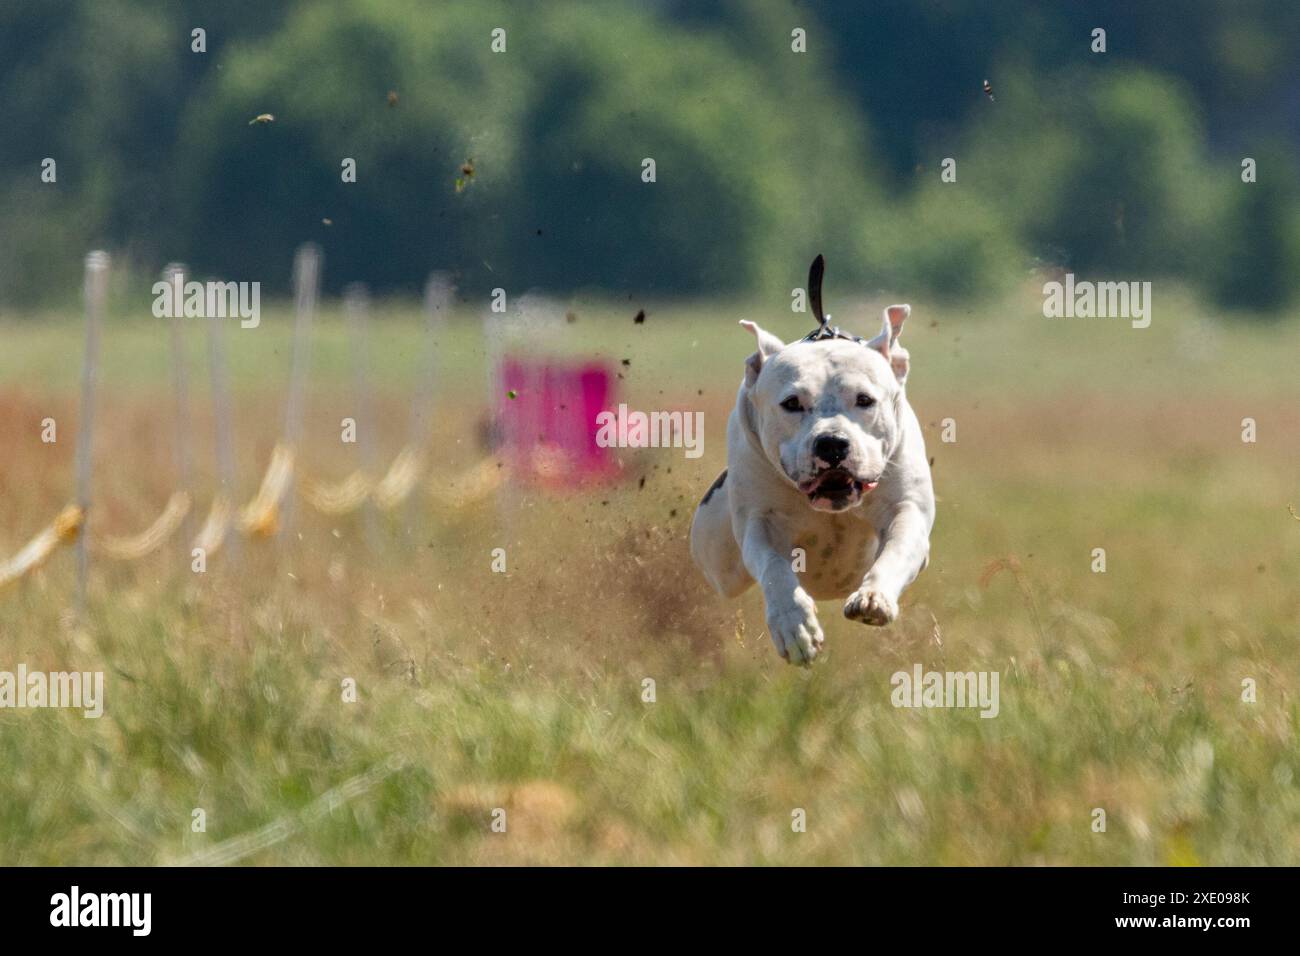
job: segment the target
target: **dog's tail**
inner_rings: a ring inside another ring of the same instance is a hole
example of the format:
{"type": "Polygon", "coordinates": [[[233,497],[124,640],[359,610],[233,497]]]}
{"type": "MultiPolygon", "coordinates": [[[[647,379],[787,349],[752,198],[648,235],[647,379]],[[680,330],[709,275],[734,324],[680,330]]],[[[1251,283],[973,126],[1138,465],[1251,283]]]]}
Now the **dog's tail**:
{"type": "Polygon", "coordinates": [[[813,312],[820,326],[824,326],[826,322],[822,305],[822,285],[825,268],[825,261],[823,255],[818,254],[811,264],[808,282],[808,293],[813,312]]]}

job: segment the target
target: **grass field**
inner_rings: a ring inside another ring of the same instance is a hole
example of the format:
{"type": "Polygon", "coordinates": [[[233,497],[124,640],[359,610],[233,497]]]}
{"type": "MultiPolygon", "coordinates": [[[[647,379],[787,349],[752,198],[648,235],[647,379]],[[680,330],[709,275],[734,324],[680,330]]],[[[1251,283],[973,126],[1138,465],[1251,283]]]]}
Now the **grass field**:
{"type": "MultiPolygon", "coordinates": [[[[724,864],[1293,864],[1300,862],[1300,526],[1286,506],[1300,507],[1300,321],[1225,323],[1158,284],[1153,327],[1134,331],[1125,320],[1044,320],[1035,295],[968,312],[913,303],[909,396],[925,428],[939,502],[930,567],[904,597],[901,621],[883,630],[844,621],[837,602],[820,605],[828,653],[809,671],[786,666],[772,650],[756,593],[732,603],[713,596],[690,564],[685,541],[694,504],[725,461],[724,425],[751,341],[734,323],[746,316],[791,339],[809,324],[777,304],[579,302],[578,319],[527,344],[530,350],[627,358],[622,396],[636,408],[703,408],[706,454],[697,461],[667,449],[623,453],[624,482],[594,491],[553,494],[512,486],[502,498],[451,511],[424,500],[412,523],[393,520],[378,554],[367,550],[359,517],[329,520],[300,506],[290,541],[244,544],[237,567],[223,554],[197,576],[179,545],[130,566],[95,563],[86,618],[72,616],[72,553],[0,596],[0,669],[104,670],[108,697],[101,720],[57,710],[0,710],[0,864],[151,864],[203,859],[259,864],[585,863],[724,864]],[[919,663],[927,669],[1001,673],[1001,714],[893,708],[889,675],[919,663]],[[507,548],[508,573],[491,573],[492,548],[507,548]],[[355,678],[360,700],[344,704],[339,682],[355,678]],[[942,419],[956,420],[957,442],[939,441],[942,419]],[[1242,443],[1244,417],[1257,420],[1258,442],[1242,443]],[[1092,550],[1106,549],[1107,573],[1092,573],[1092,550]],[[1256,681],[1258,702],[1242,702],[1242,679],[1256,681]],[[506,809],[507,832],[492,832],[493,808],[506,809]],[[207,832],[191,832],[193,809],[205,810],[207,832]],[[1093,808],[1106,809],[1106,833],[1093,832],[1093,808]],[[792,832],[794,809],[806,810],[807,832],[792,832]],[[642,702],[643,679],[656,681],[656,702],[642,702]]],[[[74,315],[0,321],[0,556],[11,554],[70,500],[82,331],[74,315]],[[56,445],[39,440],[46,415],[60,423],[56,445]]],[[[95,481],[99,525],[124,532],[147,525],[176,484],[165,328],[121,316],[105,329],[95,481]]],[[[289,354],[288,317],[280,310],[255,330],[229,329],[241,492],[250,498],[280,429],[289,354]]],[[[478,426],[487,398],[479,324],[467,310],[441,335],[436,474],[452,477],[481,460],[478,426]]],[[[356,464],[337,427],[353,404],[347,335],[335,308],[318,321],[303,469],[338,478],[356,464]]],[[[377,309],[372,347],[384,458],[404,442],[421,347],[418,314],[401,303],[377,309]]],[[[190,335],[200,509],[210,497],[211,437],[202,334],[190,335]]],[[[836,310],[839,324],[871,329],[873,308],[836,310]]]]}

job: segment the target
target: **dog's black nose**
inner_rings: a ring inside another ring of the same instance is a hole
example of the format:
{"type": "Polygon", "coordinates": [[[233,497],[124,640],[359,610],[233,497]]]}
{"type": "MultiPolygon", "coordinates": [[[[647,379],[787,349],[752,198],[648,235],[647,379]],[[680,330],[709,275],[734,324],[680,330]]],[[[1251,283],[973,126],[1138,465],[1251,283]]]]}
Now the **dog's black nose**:
{"type": "Polygon", "coordinates": [[[813,447],[814,456],[824,461],[831,466],[836,466],[847,457],[849,449],[849,440],[833,435],[822,435],[815,439],[813,447]]]}

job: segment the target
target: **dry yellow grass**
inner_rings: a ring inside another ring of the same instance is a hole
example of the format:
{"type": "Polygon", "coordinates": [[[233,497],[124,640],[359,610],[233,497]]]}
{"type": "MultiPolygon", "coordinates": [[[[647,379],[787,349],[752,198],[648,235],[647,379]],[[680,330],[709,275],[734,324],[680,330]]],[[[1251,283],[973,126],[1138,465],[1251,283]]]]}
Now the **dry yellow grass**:
{"type": "MultiPolygon", "coordinates": [[[[396,756],[402,768],[271,846],[241,863],[586,863],[1295,864],[1300,856],[1297,678],[1300,673],[1300,527],[1286,511],[1300,500],[1300,386],[1288,372],[1298,336],[1288,329],[1225,329],[1186,310],[1145,333],[1108,326],[1053,326],[1015,302],[994,315],[928,322],[926,307],[914,310],[912,396],[927,433],[940,503],[931,566],[905,597],[901,622],[880,631],[842,620],[836,604],[821,605],[830,653],[809,672],[786,667],[770,648],[757,595],[728,603],[709,593],[689,562],[685,539],[695,501],[723,463],[722,429],[748,342],[731,325],[742,309],[652,309],[644,327],[585,306],[582,333],[611,359],[634,358],[623,387],[639,408],[688,406],[706,411],[706,456],[691,462],[676,451],[625,453],[626,481],[602,490],[560,495],[507,485],[508,515],[491,500],[451,511],[433,501],[383,520],[384,547],[371,554],[356,516],[329,520],[303,508],[285,545],[246,542],[237,565],[225,554],[202,576],[174,546],[134,565],[97,564],[86,620],[70,616],[72,561],[61,558],[0,602],[0,666],[106,671],[106,715],[97,722],[64,712],[0,710],[0,863],[172,862],[299,813],[332,788],[396,756]],[[926,669],[1001,672],[1001,714],[892,708],[890,675],[920,662],[926,669]],[[1233,348],[1179,352],[1183,325],[1233,348]],[[491,573],[491,548],[507,548],[508,574],[491,573]],[[1240,420],[1258,419],[1259,442],[1241,443],[1240,420]],[[958,442],[939,442],[938,422],[956,419],[958,442]],[[1092,548],[1107,549],[1107,573],[1091,573],[1092,548]],[[343,703],[340,681],[356,679],[359,701],[343,703]],[[192,809],[206,810],[207,832],[191,832],[192,809]],[[1107,810],[1107,833],[1091,831],[1095,807],[1107,810]],[[1258,702],[1242,702],[1242,679],[1257,682],[1258,702]],[[791,832],[793,810],[806,810],[807,832],[791,832]],[[490,829],[496,807],[506,809],[506,833],[490,829]],[[655,680],[656,702],[641,700],[644,679],[655,680]]],[[[52,372],[49,351],[76,341],[75,325],[5,327],[0,400],[0,548],[7,555],[70,496],[75,377],[52,372]],[[40,419],[59,418],[59,444],[39,443],[40,419]]],[[[122,533],[147,525],[174,487],[164,366],[146,328],[127,324],[110,335],[106,360],[93,520],[122,533]]],[[[284,328],[267,319],[264,338],[234,337],[241,486],[246,501],[279,433],[284,328]]],[[[477,428],[484,397],[472,324],[446,334],[435,472],[452,477],[483,458],[477,428]]],[[[319,332],[305,469],[333,481],[356,468],[355,453],[335,441],[350,398],[345,339],[328,320],[319,332]]],[[[375,342],[384,455],[403,444],[418,332],[414,317],[395,313],[375,342]]],[[[198,408],[200,514],[208,506],[210,418],[198,408]]],[[[771,321],[789,336],[801,323],[771,321]]]]}

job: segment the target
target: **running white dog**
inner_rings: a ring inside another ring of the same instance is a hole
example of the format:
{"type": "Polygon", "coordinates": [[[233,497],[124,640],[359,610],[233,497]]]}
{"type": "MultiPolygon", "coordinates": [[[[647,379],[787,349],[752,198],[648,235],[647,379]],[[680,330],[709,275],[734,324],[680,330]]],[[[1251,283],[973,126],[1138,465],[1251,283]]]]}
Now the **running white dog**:
{"type": "Polygon", "coordinates": [[[844,616],[877,626],[896,619],[900,594],[927,565],[935,502],[922,431],[904,392],[911,357],[897,342],[911,307],[898,304],[885,309],[881,333],[868,342],[833,328],[822,314],[820,288],[824,261],[819,255],[810,274],[809,295],[820,329],[789,346],[751,322],[740,323],[757,337],[758,349],[749,359],[727,430],[728,465],[706,493],[695,514],[691,534],[692,557],[713,586],[725,596],[734,598],[758,580],[764,594],[768,629],[780,655],[792,663],[810,664],[824,643],[813,600],[846,597],[844,616]]]}

